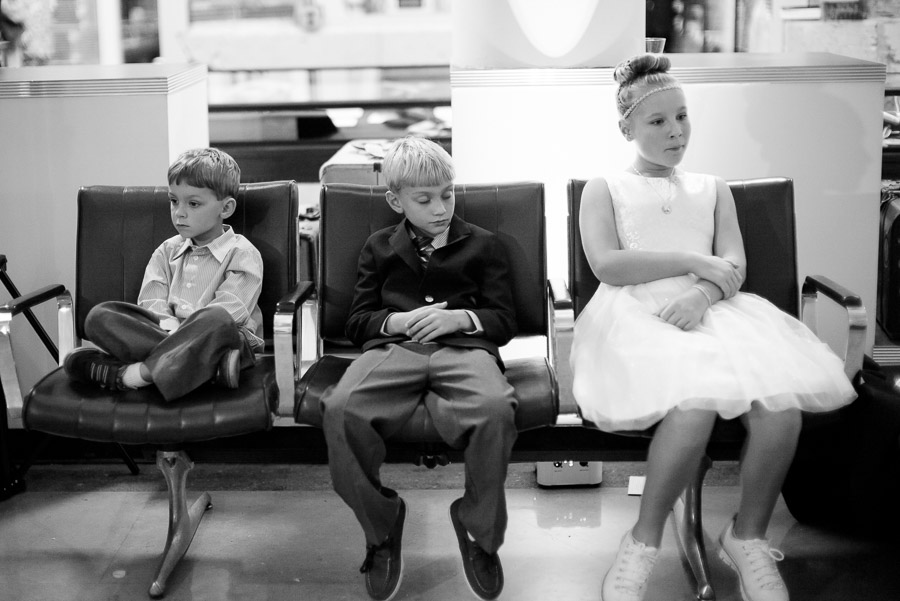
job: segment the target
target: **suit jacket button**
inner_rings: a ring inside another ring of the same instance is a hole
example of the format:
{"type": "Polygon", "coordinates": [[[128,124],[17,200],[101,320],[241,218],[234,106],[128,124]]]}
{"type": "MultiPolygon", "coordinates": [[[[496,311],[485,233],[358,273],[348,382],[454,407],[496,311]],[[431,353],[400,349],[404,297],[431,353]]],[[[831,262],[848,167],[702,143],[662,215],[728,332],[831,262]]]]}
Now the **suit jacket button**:
{"type": "Polygon", "coordinates": [[[426,302],[430,303],[434,302],[434,300],[433,296],[429,295],[426,295],[424,299],[426,302]]]}

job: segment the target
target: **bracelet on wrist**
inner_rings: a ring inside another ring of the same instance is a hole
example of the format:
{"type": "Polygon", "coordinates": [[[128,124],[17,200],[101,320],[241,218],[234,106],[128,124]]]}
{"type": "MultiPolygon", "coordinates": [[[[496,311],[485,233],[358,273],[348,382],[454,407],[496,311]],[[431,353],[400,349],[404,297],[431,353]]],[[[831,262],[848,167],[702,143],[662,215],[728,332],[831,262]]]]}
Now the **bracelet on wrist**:
{"type": "Polygon", "coordinates": [[[706,299],[709,307],[713,304],[711,296],[709,292],[702,286],[698,284],[693,284],[692,288],[699,290],[703,295],[706,299]]]}

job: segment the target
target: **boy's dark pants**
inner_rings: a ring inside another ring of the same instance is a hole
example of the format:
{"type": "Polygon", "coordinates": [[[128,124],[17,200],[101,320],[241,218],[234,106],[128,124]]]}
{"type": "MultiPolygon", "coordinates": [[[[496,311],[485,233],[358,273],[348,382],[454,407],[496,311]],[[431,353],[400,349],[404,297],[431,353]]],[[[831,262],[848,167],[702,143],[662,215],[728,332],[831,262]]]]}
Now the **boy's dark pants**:
{"type": "Polygon", "coordinates": [[[241,349],[242,367],[253,364],[253,351],[229,313],[221,307],[213,306],[199,310],[183,321],[176,331],[170,334],[159,326],[158,318],[152,313],[134,304],[117,301],[110,301],[99,304],[92,308],[85,320],[85,331],[87,338],[100,348],[126,363],[142,362],[149,368],[154,383],[166,401],[178,398],[212,379],[215,375],[221,357],[230,349],[241,349]]]}
{"type": "Polygon", "coordinates": [[[457,348],[435,344],[426,345],[409,342],[371,349],[355,360],[340,381],[323,398],[324,428],[334,489],[352,509],[363,528],[368,546],[383,543],[398,516],[399,500],[393,491],[381,485],[379,470],[386,453],[384,440],[397,432],[410,417],[418,403],[424,402],[442,439],[452,447],[465,449],[465,493],[459,512],[461,522],[483,550],[493,554],[502,544],[507,524],[507,516],[504,487],[512,447],[517,435],[514,418],[517,403],[512,389],[492,356],[482,349],[457,348]]]}

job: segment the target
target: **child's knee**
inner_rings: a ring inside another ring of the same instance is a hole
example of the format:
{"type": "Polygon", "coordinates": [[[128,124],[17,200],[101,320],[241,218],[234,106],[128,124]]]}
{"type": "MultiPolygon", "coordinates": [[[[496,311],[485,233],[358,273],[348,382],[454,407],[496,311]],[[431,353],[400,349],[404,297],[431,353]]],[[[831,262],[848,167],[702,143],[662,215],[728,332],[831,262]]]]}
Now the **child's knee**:
{"type": "Polygon", "coordinates": [[[511,395],[499,394],[493,396],[487,397],[482,405],[482,411],[484,418],[488,421],[501,425],[511,425],[514,427],[515,422],[516,400],[511,395]]]}
{"type": "Polygon", "coordinates": [[[106,301],[98,304],[91,308],[86,316],[84,324],[85,332],[89,339],[93,338],[92,334],[105,330],[109,320],[116,315],[116,311],[112,307],[116,304],[112,301],[106,301]]]}
{"type": "Polygon", "coordinates": [[[791,409],[781,412],[785,414],[783,420],[785,427],[799,434],[802,427],[802,412],[798,409],[791,409]]]}
{"type": "Polygon", "coordinates": [[[778,432],[785,436],[798,436],[802,427],[802,414],[800,410],[795,408],[778,411],[771,411],[763,408],[755,403],[749,414],[748,429],[753,430],[759,430],[767,432],[778,432]]]}

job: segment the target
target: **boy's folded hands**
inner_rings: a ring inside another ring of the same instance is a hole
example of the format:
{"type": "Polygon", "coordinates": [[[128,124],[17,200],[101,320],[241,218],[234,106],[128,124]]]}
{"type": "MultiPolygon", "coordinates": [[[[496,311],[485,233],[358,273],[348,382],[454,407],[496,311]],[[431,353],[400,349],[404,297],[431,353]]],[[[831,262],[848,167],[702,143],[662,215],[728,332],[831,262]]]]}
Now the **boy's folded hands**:
{"type": "Polygon", "coordinates": [[[474,331],[475,325],[467,312],[462,310],[446,310],[447,302],[440,302],[418,308],[411,311],[394,313],[389,317],[386,330],[390,334],[400,334],[408,336],[412,341],[424,343],[433,341],[441,336],[466,331],[474,331]]]}

